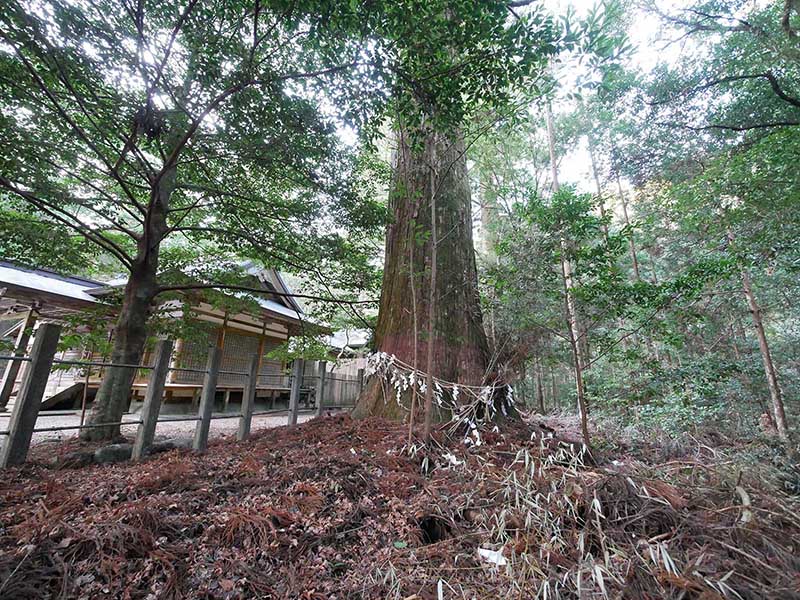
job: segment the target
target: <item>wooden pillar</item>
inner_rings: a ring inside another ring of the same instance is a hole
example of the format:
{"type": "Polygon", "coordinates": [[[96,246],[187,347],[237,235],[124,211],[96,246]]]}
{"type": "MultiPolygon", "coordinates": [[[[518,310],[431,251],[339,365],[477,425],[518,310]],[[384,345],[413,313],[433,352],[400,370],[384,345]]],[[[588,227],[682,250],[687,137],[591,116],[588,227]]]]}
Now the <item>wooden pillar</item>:
{"type": "MultiPolygon", "coordinates": [[[[81,398],[81,408],[80,425],[83,426],[85,422],[88,394],[89,383],[91,375],[91,366],[86,366],[86,372],[84,378],[84,383],[81,398]]],[[[92,362],[92,357],[93,353],[91,348],[83,353],[83,359],[88,362],[92,362]]]]}
{"type": "Polygon", "coordinates": [[[257,352],[257,362],[256,375],[254,387],[254,403],[257,398],[258,381],[263,363],[264,354],[266,339],[265,335],[266,331],[266,321],[262,325],[262,332],[259,341],[257,352]]]}
{"type": "Polygon", "coordinates": [[[217,332],[216,344],[220,351],[220,367],[224,358],[224,351],[227,328],[229,317],[227,310],[224,314],[223,322],[217,332]]]}
{"type": "Polygon", "coordinates": [[[207,447],[210,428],[210,423],[215,401],[217,386],[219,382],[219,373],[222,362],[229,314],[225,311],[222,323],[217,332],[216,345],[209,348],[209,353],[200,398],[198,414],[199,419],[196,426],[193,442],[193,449],[200,451],[205,451],[207,447]]]}
{"type": "MultiPolygon", "coordinates": [[[[0,382],[0,411],[6,407],[13,392],[14,385],[18,376],[23,361],[8,361],[5,371],[0,382]]],[[[31,331],[36,321],[36,312],[32,308],[26,312],[21,324],[21,328],[17,336],[14,353],[15,356],[25,356],[30,337],[31,331]]]]}
{"type": "Polygon", "coordinates": [[[0,468],[23,463],[26,458],[39,412],[61,332],[61,326],[53,323],[44,323],[38,328],[30,355],[31,361],[27,369],[9,421],[9,433],[0,451],[0,468]]]}
{"type": "Polygon", "coordinates": [[[248,379],[243,394],[237,439],[241,441],[247,438],[250,432],[256,394],[256,390],[260,361],[260,354],[252,357],[248,374],[248,379]]]}
{"type": "Polygon", "coordinates": [[[364,379],[365,369],[363,368],[359,368],[357,372],[357,373],[359,396],[363,390],[364,384],[364,379]]]}
{"type": "Polygon", "coordinates": [[[196,425],[193,446],[194,450],[204,451],[207,447],[210,424],[214,403],[219,372],[222,354],[222,349],[219,345],[209,347],[209,355],[201,395],[200,405],[198,414],[199,419],[196,425]]]}
{"type": "Polygon", "coordinates": [[[327,362],[322,360],[318,361],[318,376],[316,388],[316,415],[319,416],[323,414],[323,407],[325,387],[325,381],[327,366],[327,362]]]}
{"type": "Polygon", "coordinates": [[[170,365],[173,346],[172,340],[160,340],[157,345],[155,354],[154,365],[150,375],[144,400],[141,415],[142,422],[139,424],[132,452],[132,460],[139,460],[145,455],[152,444],[162,401],[166,379],[170,365]]]}
{"type": "Polygon", "coordinates": [[[301,359],[294,359],[292,366],[292,376],[291,380],[290,393],[288,417],[288,425],[292,426],[297,424],[300,392],[304,369],[304,361],[301,359]]]}

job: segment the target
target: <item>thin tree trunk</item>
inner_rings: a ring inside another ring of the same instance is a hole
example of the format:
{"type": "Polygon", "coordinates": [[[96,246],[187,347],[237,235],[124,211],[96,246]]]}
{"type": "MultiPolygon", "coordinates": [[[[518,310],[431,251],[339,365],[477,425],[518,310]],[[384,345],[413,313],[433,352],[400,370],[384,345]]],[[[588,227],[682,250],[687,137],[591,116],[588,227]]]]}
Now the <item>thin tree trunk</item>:
{"type": "Polygon", "coordinates": [[[579,333],[572,291],[572,277],[568,260],[562,260],[562,271],[566,301],[566,306],[569,324],[569,341],[573,357],[573,361],[578,408],[582,437],[586,446],[590,449],[590,439],[588,429],[588,418],[585,399],[585,389],[583,379],[583,367],[581,359],[578,339],[579,333]]]}
{"type": "Polygon", "coordinates": [[[761,311],[753,292],[749,274],[745,268],[741,272],[741,276],[744,293],[752,316],[754,328],[758,339],[771,399],[774,423],[779,436],[784,440],[788,440],[788,429],[783,400],[783,396],[763,325],[761,311]]]}
{"type": "MultiPolygon", "coordinates": [[[[492,266],[497,264],[498,259],[495,246],[496,242],[495,236],[491,228],[491,223],[496,214],[497,208],[497,202],[495,194],[487,193],[491,189],[490,185],[485,185],[481,188],[485,191],[482,198],[480,214],[481,219],[482,239],[482,244],[485,260],[488,265],[492,266]]],[[[489,301],[489,308],[486,317],[488,321],[488,333],[491,349],[497,348],[496,333],[495,302],[496,298],[493,288],[488,289],[489,301]]],[[[498,181],[491,181],[492,177],[489,176],[490,184],[497,185],[498,181]]]]}
{"type": "MultiPolygon", "coordinates": [[[[569,341],[572,354],[580,424],[583,441],[587,449],[591,448],[588,426],[588,418],[584,393],[583,366],[580,348],[580,328],[574,299],[572,269],[568,254],[568,247],[567,242],[562,236],[561,243],[562,254],[561,263],[562,276],[565,294],[565,300],[569,334],[569,341]]],[[[549,101],[546,105],[546,118],[548,141],[554,193],[559,191],[558,173],[555,150],[555,137],[551,107],[549,101]]]]}
{"type": "MultiPolygon", "coordinates": [[[[737,342],[737,337],[745,333],[741,328],[741,323],[736,319],[739,328],[738,331],[733,320],[730,324],[731,345],[736,363],[743,366],[739,373],[739,378],[745,390],[752,390],[753,386],[753,382],[744,369],[743,358],[737,342]]],[[[760,411],[767,416],[767,419],[772,429],[775,430],[775,423],[771,408],[766,403],[760,393],[754,394],[760,411]]],[[[746,342],[746,338],[742,335],[744,341],[746,342]]]]}
{"type": "Polygon", "coordinates": [[[629,248],[633,266],[634,273],[636,281],[641,281],[639,266],[633,232],[630,228],[630,221],[627,206],[627,201],[624,193],[622,189],[618,171],[615,175],[619,196],[622,206],[625,224],[628,229],[628,234],[629,248]]]}
{"type": "MultiPolygon", "coordinates": [[[[606,245],[609,243],[609,230],[606,221],[606,214],[602,194],[602,190],[594,152],[594,141],[591,135],[589,137],[589,150],[593,176],[595,182],[601,215],[603,222],[602,228],[606,245]]],[[[627,352],[629,345],[628,337],[624,335],[625,325],[624,321],[621,317],[618,322],[620,331],[622,335],[622,345],[623,351],[627,352]]]]}
{"type": "Polygon", "coordinates": [[[606,244],[608,244],[609,236],[608,224],[606,222],[606,215],[603,198],[601,185],[594,152],[594,141],[591,135],[589,137],[589,152],[593,176],[596,186],[600,213],[603,221],[602,226],[606,244]]]}
{"type": "Polygon", "coordinates": [[[737,363],[742,363],[742,357],[738,345],[736,341],[736,333],[733,322],[729,323],[729,328],[731,339],[731,344],[734,356],[737,363]]]}
{"type": "MultiPolygon", "coordinates": [[[[628,233],[629,250],[633,268],[635,282],[642,282],[634,235],[631,227],[626,196],[622,188],[618,171],[616,171],[615,176],[619,198],[622,206],[624,220],[628,233]]],[[[646,338],[646,345],[651,355],[659,365],[661,361],[660,353],[658,348],[652,337],[648,335],[646,338]]],[[[655,272],[654,263],[652,266],[654,283],[658,284],[655,272]]],[[[670,364],[672,360],[668,359],[670,364]]]]}
{"type": "MultiPolygon", "coordinates": [[[[414,249],[416,245],[415,239],[409,245],[409,284],[411,293],[412,305],[413,333],[414,339],[417,340],[419,335],[417,307],[416,284],[415,282],[417,275],[413,270],[415,264],[414,257],[414,249]]],[[[412,444],[414,423],[415,419],[417,394],[415,392],[411,394],[411,401],[409,417],[408,443],[412,444]]],[[[412,365],[416,374],[419,368],[418,357],[418,347],[416,342],[413,347],[413,360],[412,365]]],[[[411,222],[412,231],[415,231],[415,222],[411,222]]]]}
{"type": "Polygon", "coordinates": [[[438,171],[439,166],[436,155],[436,147],[434,144],[430,153],[431,162],[430,167],[430,233],[431,237],[430,252],[430,277],[429,282],[427,344],[427,359],[426,364],[427,378],[425,398],[423,438],[426,444],[430,444],[433,415],[434,365],[436,309],[437,299],[436,295],[437,285],[437,248],[439,242],[437,224],[437,204],[436,199],[439,176],[438,171]]]}
{"type": "Polygon", "coordinates": [[[544,392],[541,370],[542,372],[541,362],[539,357],[537,357],[535,363],[536,390],[537,396],[537,400],[540,414],[545,415],[544,392]]]}

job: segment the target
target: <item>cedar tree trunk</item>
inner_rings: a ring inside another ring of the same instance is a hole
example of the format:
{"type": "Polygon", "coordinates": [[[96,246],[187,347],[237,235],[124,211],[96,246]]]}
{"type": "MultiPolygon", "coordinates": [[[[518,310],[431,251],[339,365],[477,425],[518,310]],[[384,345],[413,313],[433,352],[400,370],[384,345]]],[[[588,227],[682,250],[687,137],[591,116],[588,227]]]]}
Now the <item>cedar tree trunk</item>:
{"type": "MultiPolygon", "coordinates": [[[[459,133],[449,135],[433,132],[425,132],[412,150],[409,131],[400,131],[397,155],[390,199],[390,209],[393,219],[387,231],[383,284],[375,339],[376,348],[418,368],[427,356],[430,298],[434,299],[432,374],[439,379],[470,385],[481,385],[487,373],[488,349],[479,301],[476,266],[472,235],[471,201],[463,136],[459,133]],[[437,271],[434,294],[430,294],[432,242],[431,235],[431,194],[435,197],[437,244],[437,271]]],[[[405,415],[390,392],[385,399],[382,382],[373,377],[365,387],[353,412],[354,417],[377,415],[401,420],[405,415]]],[[[403,406],[411,406],[411,400],[404,397],[403,406]]],[[[438,414],[433,417],[440,420],[448,415],[438,414]]]]}

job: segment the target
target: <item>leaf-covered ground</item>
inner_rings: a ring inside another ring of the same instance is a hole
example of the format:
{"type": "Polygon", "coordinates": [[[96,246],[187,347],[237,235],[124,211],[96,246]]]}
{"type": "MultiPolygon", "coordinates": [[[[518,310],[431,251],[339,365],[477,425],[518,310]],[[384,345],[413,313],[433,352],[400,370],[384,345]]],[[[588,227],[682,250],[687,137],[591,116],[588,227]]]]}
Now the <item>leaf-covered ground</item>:
{"type": "Polygon", "coordinates": [[[40,463],[4,472],[0,484],[0,598],[419,598],[800,598],[800,514],[795,500],[744,475],[731,482],[728,472],[716,466],[716,450],[699,443],[682,457],[656,463],[607,450],[594,465],[586,465],[557,422],[523,424],[484,434],[481,445],[469,447],[456,440],[427,453],[408,444],[406,427],[380,420],[355,421],[341,416],[320,418],[300,426],[263,431],[245,443],[219,440],[203,455],[177,450],[139,463],[58,470],[40,463]]]}

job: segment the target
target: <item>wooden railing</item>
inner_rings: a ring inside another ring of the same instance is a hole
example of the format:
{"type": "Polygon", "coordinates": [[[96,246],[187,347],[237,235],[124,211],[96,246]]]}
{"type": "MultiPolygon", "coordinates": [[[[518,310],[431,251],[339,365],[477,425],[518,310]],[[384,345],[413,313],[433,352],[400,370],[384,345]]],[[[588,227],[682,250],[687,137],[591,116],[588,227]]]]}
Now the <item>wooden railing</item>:
{"type": "MultiPolygon", "coordinates": [[[[211,421],[217,419],[238,418],[237,440],[244,440],[249,436],[253,417],[285,412],[281,410],[255,411],[256,390],[259,376],[259,356],[253,356],[247,372],[220,371],[221,350],[214,345],[210,346],[206,369],[192,369],[169,366],[173,348],[173,340],[160,340],[157,344],[153,365],[125,364],[54,359],[61,330],[60,324],[44,323],[38,327],[30,353],[26,356],[12,356],[3,358],[28,363],[10,418],[8,429],[0,432],[0,468],[25,462],[34,433],[136,425],[137,429],[132,452],[132,460],[138,460],[147,455],[152,444],[158,422],[196,421],[192,448],[203,452],[207,447],[211,421]],[[59,364],[89,367],[123,367],[150,371],[140,418],[122,420],[110,423],[69,425],[37,428],[36,425],[48,379],[53,366],[59,364]],[[189,371],[204,374],[198,412],[195,416],[159,418],[167,376],[170,371],[189,371]],[[240,411],[236,413],[213,415],[213,408],[220,374],[244,375],[243,395],[240,411]]],[[[317,376],[304,375],[304,360],[295,360],[292,364],[287,422],[291,426],[297,424],[302,386],[309,379],[314,382],[315,411],[318,416],[325,410],[326,386],[342,385],[342,381],[360,391],[361,380],[327,375],[325,362],[321,363],[317,376]]]]}

